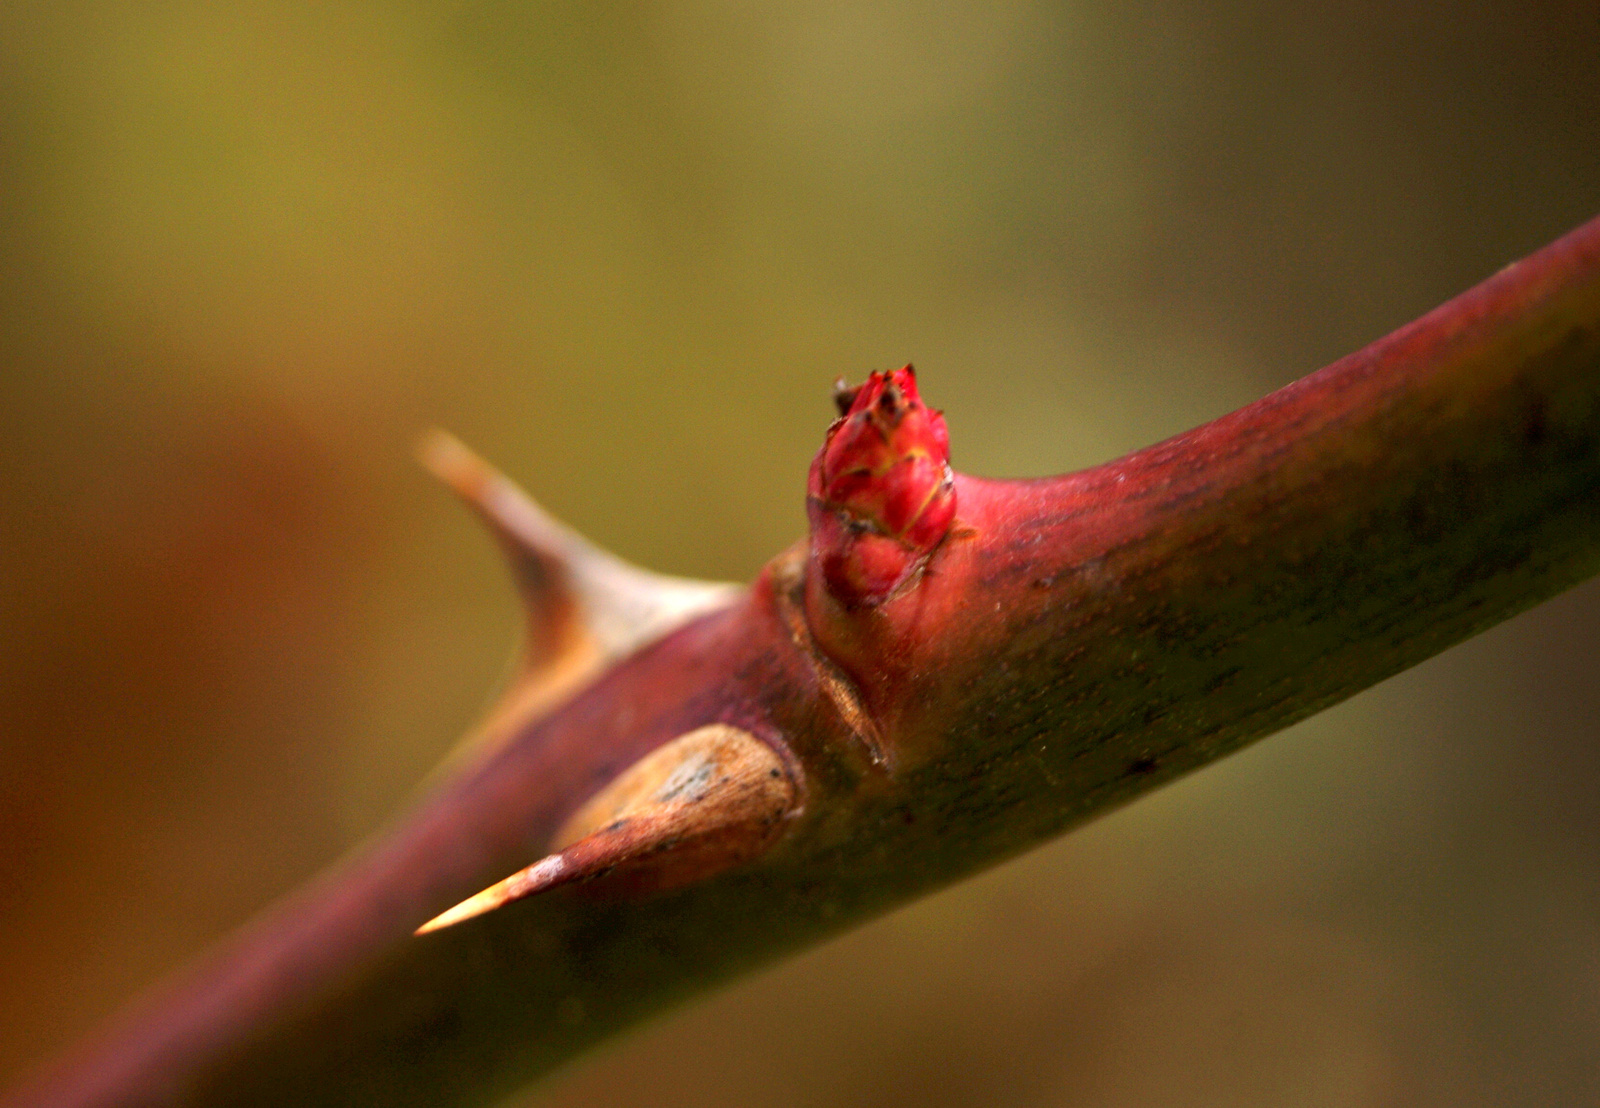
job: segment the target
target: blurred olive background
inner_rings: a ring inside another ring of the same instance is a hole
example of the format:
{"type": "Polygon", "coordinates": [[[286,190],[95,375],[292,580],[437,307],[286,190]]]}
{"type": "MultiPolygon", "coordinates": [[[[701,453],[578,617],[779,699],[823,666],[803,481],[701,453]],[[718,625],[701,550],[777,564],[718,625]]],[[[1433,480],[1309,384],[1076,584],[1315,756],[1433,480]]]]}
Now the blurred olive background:
{"type": "MultiPolygon", "coordinates": [[[[830,415],[829,381],[914,360],[931,401],[946,409],[961,469],[1021,476],[1086,466],[1214,417],[1368,342],[1600,211],[1600,13],[1593,3],[978,3],[476,2],[13,3],[0,6],[0,1079],[7,1082],[379,826],[481,709],[504,670],[517,620],[491,545],[410,460],[419,431],[447,425],[519,478],[554,511],[626,557],[670,572],[742,580],[803,530],[802,476],[830,415]]],[[[1065,840],[660,1021],[563,1071],[523,1105],[1594,1105],[1600,1097],[1600,590],[1592,584],[1065,840]]]]}

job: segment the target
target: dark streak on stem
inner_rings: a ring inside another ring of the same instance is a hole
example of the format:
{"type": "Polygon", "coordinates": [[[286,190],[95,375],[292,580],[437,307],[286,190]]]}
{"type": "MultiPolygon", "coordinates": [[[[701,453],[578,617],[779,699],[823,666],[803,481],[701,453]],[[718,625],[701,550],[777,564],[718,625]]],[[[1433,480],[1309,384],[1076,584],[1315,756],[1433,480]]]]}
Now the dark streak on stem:
{"type": "Polygon", "coordinates": [[[818,683],[835,709],[854,734],[873,765],[882,768],[887,764],[882,730],[872,716],[853,679],[818,646],[807,622],[804,609],[804,585],[805,551],[797,546],[775,559],[770,568],[774,599],[795,646],[812,666],[818,683]]]}

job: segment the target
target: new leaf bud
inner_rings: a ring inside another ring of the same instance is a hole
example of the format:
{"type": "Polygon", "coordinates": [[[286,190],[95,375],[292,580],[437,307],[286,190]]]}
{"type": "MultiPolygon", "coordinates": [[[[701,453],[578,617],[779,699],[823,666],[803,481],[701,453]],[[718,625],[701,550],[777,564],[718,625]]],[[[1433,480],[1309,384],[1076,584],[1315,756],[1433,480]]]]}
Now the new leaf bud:
{"type": "Polygon", "coordinates": [[[812,464],[808,481],[808,512],[811,528],[811,559],[832,595],[849,607],[877,605],[914,581],[931,553],[948,534],[956,510],[946,425],[941,413],[925,406],[918,393],[914,370],[909,364],[901,369],[874,373],[858,388],[835,385],[835,398],[843,414],[830,426],[823,447],[812,464]]]}

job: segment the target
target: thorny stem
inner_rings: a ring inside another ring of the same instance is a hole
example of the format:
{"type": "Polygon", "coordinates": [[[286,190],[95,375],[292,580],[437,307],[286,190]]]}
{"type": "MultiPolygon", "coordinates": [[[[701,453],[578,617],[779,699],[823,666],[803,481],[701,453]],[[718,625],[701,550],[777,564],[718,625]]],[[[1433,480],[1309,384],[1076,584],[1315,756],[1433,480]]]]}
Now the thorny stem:
{"type": "MultiPolygon", "coordinates": [[[[160,1103],[481,1105],[648,1012],[992,864],[1360,690],[1600,570],[1600,221],[1593,222],[1363,351],[1207,426],[1082,473],[1024,483],[954,476],[950,532],[890,574],[876,554],[838,575],[809,568],[805,547],[780,555],[745,593],[614,663],[549,712],[498,715],[494,747],[353,858],[259,920],[11,1105],[33,1108],[160,1103]],[[412,937],[420,923],[537,859],[575,808],[650,752],[708,725],[725,725],[769,749],[797,789],[786,824],[766,853],[673,890],[631,897],[606,882],[555,888],[430,935],[412,937]]],[[[823,507],[855,512],[852,496],[825,490],[823,507]]]]}

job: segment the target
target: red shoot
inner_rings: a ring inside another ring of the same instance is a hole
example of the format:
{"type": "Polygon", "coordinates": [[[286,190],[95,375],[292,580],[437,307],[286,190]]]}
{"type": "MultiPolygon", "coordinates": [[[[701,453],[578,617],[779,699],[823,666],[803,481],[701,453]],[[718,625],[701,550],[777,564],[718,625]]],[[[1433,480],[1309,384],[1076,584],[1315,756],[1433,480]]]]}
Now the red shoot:
{"type": "Polygon", "coordinates": [[[848,607],[875,606],[917,580],[925,561],[949,531],[957,507],[943,414],[924,405],[918,393],[914,370],[909,364],[901,369],[872,373],[864,384],[853,389],[836,386],[836,397],[843,414],[832,425],[810,471],[808,485],[811,556],[832,596],[848,607]]]}

